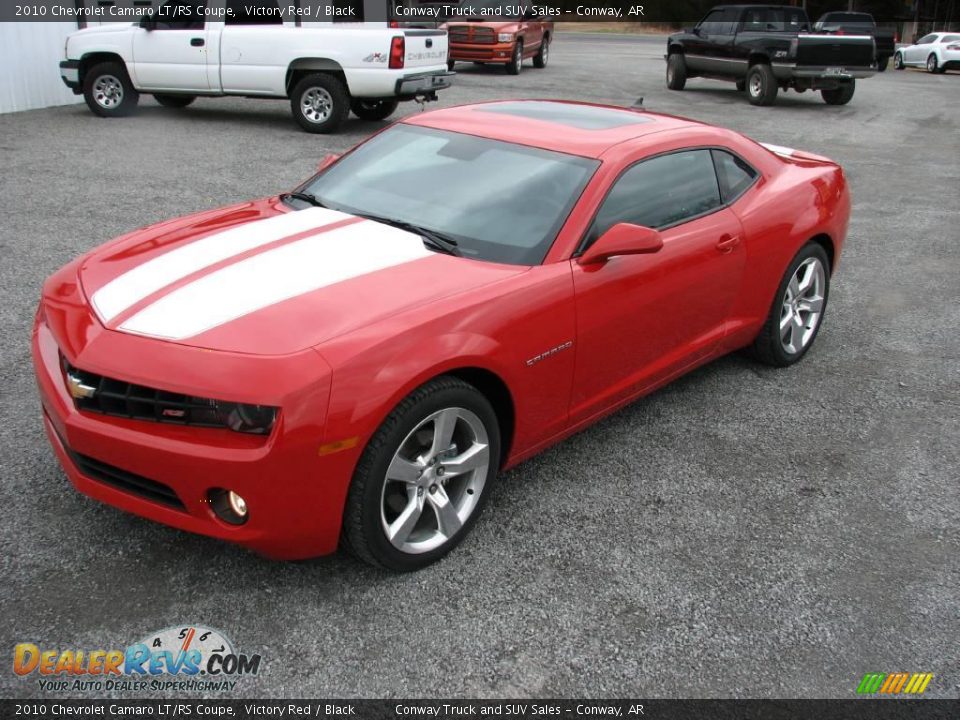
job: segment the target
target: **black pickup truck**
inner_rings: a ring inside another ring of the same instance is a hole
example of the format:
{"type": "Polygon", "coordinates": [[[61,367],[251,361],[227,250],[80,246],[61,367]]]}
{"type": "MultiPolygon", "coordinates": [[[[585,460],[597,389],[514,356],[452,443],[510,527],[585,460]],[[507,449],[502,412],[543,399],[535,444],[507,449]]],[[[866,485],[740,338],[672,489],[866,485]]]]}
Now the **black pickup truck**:
{"type": "Polygon", "coordinates": [[[819,90],[825,102],[834,105],[846,105],[854,95],[856,78],[870,78],[876,71],[874,38],[868,35],[812,34],[808,17],[802,8],[792,6],[728,5],[713,8],[696,27],[669,36],[667,46],[667,86],[673,90],[682,90],[688,78],[702,77],[736,82],[739,90],[746,90],[750,102],[755,105],[772,105],[780,89],[819,90]]]}
{"type": "Polygon", "coordinates": [[[896,39],[894,30],[877,26],[873,16],[867,13],[859,12],[844,12],[837,11],[826,13],[819,18],[813,27],[816,32],[837,35],[871,35],[875,40],[877,68],[879,72],[884,72],[887,68],[890,59],[895,51],[896,39]]]}

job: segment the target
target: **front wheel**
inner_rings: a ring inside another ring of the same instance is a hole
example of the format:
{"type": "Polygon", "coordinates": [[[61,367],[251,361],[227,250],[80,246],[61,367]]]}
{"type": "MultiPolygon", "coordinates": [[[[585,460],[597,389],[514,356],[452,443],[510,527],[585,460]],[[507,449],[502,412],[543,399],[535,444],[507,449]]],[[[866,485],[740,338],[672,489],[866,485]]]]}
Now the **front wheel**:
{"type": "Polygon", "coordinates": [[[118,62],[104,62],[96,65],[86,72],[83,84],[83,91],[86,104],[93,113],[101,117],[116,117],[128,115],[134,111],[139,101],[139,93],[132,85],[124,65],[118,62]]]}
{"type": "Polygon", "coordinates": [[[549,37],[544,37],[539,50],[537,54],[534,58],[534,68],[542,69],[546,67],[549,59],[549,51],[550,41],[549,37]]]}
{"type": "Polygon", "coordinates": [[[154,94],[154,99],[162,106],[173,108],[183,108],[188,106],[196,100],[196,96],[186,95],[178,95],[154,94]]]}
{"type": "Polygon", "coordinates": [[[898,52],[894,56],[894,68],[897,70],[901,70],[905,69],[902,53],[898,52]]]}
{"type": "Polygon", "coordinates": [[[810,242],[800,250],[791,262],[780,284],[766,322],[752,345],[754,354],[761,362],[778,367],[786,367],[800,360],[813,344],[819,330],[826,307],[829,292],[830,270],[829,260],[823,247],[815,242],[810,242]]]}
{"type": "Polygon", "coordinates": [[[394,113],[399,105],[399,101],[395,99],[371,100],[355,99],[351,101],[351,110],[359,119],[370,121],[380,121],[385,119],[394,113]]]}
{"type": "Polygon", "coordinates": [[[523,63],[523,44],[522,40],[517,40],[510,63],[507,64],[506,69],[507,73],[511,75],[519,75],[522,69],[523,63]]]}
{"type": "Polygon", "coordinates": [[[666,82],[668,89],[679,91],[684,89],[687,78],[687,69],[684,55],[680,53],[674,53],[668,56],[666,75],[666,82]]]}
{"type": "Polygon", "coordinates": [[[821,90],[821,95],[825,103],[832,105],[844,105],[850,102],[855,92],[855,80],[851,80],[840,85],[836,88],[821,90]]]}
{"type": "Polygon", "coordinates": [[[412,571],[431,564],[453,549],[466,535],[479,516],[498,469],[500,453],[500,432],[495,412],[486,397],[472,385],[450,376],[442,376],[425,384],[401,401],[371,438],[357,466],[346,500],[342,536],[345,547],[368,563],[396,571],[412,571]]]}
{"type": "Polygon", "coordinates": [[[746,80],[748,99],[751,104],[759,106],[768,106],[774,103],[779,89],[777,83],[775,75],[768,64],[756,64],[749,69],[746,80]]]}
{"type": "Polygon", "coordinates": [[[336,131],[348,115],[350,108],[348,92],[341,81],[335,76],[316,72],[303,78],[294,87],[290,96],[292,114],[302,128],[311,133],[330,133],[336,131]]]}

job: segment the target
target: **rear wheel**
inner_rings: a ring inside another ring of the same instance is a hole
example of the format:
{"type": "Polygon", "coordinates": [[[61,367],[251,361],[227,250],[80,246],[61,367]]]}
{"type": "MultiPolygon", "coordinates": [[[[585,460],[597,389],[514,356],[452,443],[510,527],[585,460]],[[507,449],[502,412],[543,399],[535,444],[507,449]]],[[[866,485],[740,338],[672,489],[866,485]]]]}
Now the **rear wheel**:
{"type": "Polygon", "coordinates": [[[300,126],[309,133],[331,133],[338,129],[349,113],[350,107],[348,92],[338,77],[321,73],[315,73],[302,78],[294,87],[290,95],[292,113],[300,126]]]}
{"type": "Polygon", "coordinates": [[[878,59],[878,72],[883,72],[887,70],[889,61],[889,56],[884,56],[879,58],[878,59]]]}
{"type": "Polygon", "coordinates": [[[375,100],[355,99],[351,101],[351,110],[359,119],[370,121],[379,121],[385,119],[395,112],[400,102],[395,99],[389,99],[375,100]]]}
{"type": "Polygon", "coordinates": [[[442,376],[417,389],[395,408],[372,437],[357,466],[346,500],[343,528],[343,544],[366,562],[397,571],[413,571],[432,563],[454,548],[466,535],[479,516],[498,469],[500,437],[496,416],[487,398],[474,387],[454,377],[442,376]]]}
{"type": "Polygon", "coordinates": [[[936,56],[932,53],[928,58],[926,64],[926,68],[929,73],[938,73],[938,62],[936,56]]]}
{"type": "Polygon", "coordinates": [[[669,89],[679,91],[684,89],[687,78],[687,69],[684,55],[681,53],[674,53],[668,56],[666,75],[666,84],[669,89]]]}
{"type": "Polygon", "coordinates": [[[545,36],[542,42],[539,50],[537,54],[534,58],[534,68],[542,69],[547,66],[549,55],[550,37],[545,36]]]}
{"type": "Polygon", "coordinates": [[[123,63],[110,61],[97,64],[88,70],[84,77],[83,88],[85,101],[92,112],[100,117],[116,117],[128,115],[134,111],[139,101],[139,94],[132,84],[123,63]]]}
{"type": "Polygon", "coordinates": [[[811,242],[802,248],[791,262],[780,284],[766,322],[753,344],[754,355],[764,363],[779,367],[785,367],[799,361],[812,345],[817,335],[826,308],[829,291],[830,271],[829,260],[823,247],[815,242],[811,242]]]}
{"type": "Polygon", "coordinates": [[[897,70],[901,70],[905,69],[902,53],[898,52],[894,56],[894,68],[897,70]]]}
{"type": "Polygon", "coordinates": [[[777,83],[775,75],[769,65],[760,63],[754,65],[749,69],[746,79],[746,83],[749,102],[754,105],[761,106],[768,106],[774,103],[779,89],[777,83]]]}
{"type": "Polygon", "coordinates": [[[845,105],[851,100],[855,92],[855,80],[851,80],[840,85],[836,88],[821,90],[821,95],[825,103],[832,105],[845,105]]]}
{"type": "Polygon", "coordinates": [[[195,101],[196,96],[186,95],[178,95],[154,94],[154,99],[163,106],[173,108],[181,108],[186,107],[195,101]]]}
{"type": "Polygon", "coordinates": [[[515,45],[514,51],[510,62],[507,64],[506,69],[507,73],[511,75],[519,75],[522,69],[523,61],[523,41],[518,39],[515,45]]]}

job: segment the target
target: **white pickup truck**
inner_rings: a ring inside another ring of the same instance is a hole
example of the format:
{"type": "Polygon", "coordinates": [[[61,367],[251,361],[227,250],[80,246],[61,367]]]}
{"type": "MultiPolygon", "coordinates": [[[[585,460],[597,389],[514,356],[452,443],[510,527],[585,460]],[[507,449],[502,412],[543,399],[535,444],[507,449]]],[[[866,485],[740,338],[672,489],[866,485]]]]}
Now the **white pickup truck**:
{"type": "Polygon", "coordinates": [[[351,110],[362,119],[381,120],[392,114],[401,100],[436,99],[436,91],[450,86],[453,74],[447,70],[448,40],[444,30],[414,29],[311,23],[311,27],[297,26],[292,20],[252,13],[251,8],[271,2],[247,0],[247,15],[230,14],[226,9],[245,7],[232,0],[169,0],[138,23],[105,25],[81,30],[67,37],[64,61],[60,63],[61,79],[77,94],[83,94],[90,109],[102,118],[129,114],[136,107],[141,93],[150,93],[165,107],[186,107],[198,96],[229,96],[289,98],[294,118],[309,133],[335,132],[351,110]]]}

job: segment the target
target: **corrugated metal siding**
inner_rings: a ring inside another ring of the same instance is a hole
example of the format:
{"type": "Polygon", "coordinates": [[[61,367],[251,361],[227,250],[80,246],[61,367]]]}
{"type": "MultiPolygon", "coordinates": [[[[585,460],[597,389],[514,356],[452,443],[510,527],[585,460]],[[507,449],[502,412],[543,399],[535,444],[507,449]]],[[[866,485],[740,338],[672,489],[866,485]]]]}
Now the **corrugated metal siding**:
{"type": "Polygon", "coordinates": [[[82,97],[74,95],[63,83],[59,74],[59,63],[63,58],[63,49],[66,36],[78,29],[75,22],[9,22],[0,24],[0,67],[4,68],[0,75],[0,113],[11,112],[73,103],[82,101],[82,97]]]}

